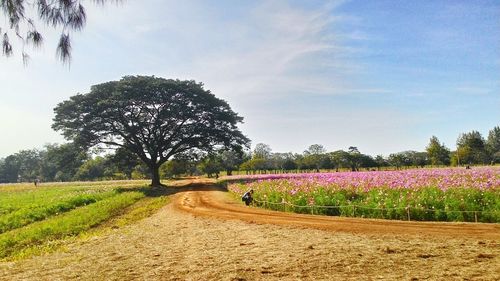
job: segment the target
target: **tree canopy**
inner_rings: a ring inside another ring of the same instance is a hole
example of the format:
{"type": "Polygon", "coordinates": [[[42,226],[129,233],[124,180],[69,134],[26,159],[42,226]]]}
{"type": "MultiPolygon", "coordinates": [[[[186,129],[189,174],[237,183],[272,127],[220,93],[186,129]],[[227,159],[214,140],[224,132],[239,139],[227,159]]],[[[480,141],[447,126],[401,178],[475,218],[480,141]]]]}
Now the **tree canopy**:
{"type": "Polygon", "coordinates": [[[450,162],[450,151],[445,145],[440,143],[439,139],[435,136],[432,136],[426,149],[430,162],[433,165],[448,165],[450,162]]]}
{"type": "Polygon", "coordinates": [[[302,160],[302,166],[303,166],[307,168],[315,169],[317,172],[323,166],[322,164],[328,159],[329,159],[327,155],[325,154],[327,150],[326,150],[324,146],[320,144],[314,144],[312,145],[311,145],[305,150],[303,154],[304,156],[302,160]]]}
{"type": "Polygon", "coordinates": [[[491,130],[489,132],[488,137],[486,141],[486,148],[491,158],[491,162],[494,163],[500,163],[500,126],[496,126],[491,130]]]}
{"type": "MultiPolygon", "coordinates": [[[[12,38],[17,38],[21,43],[22,48],[21,52],[24,64],[28,61],[29,57],[25,47],[31,45],[38,47],[43,43],[43,36],[38,29],[40,25],[44,25],[62,29],[56,51],[59,58],[64,62],[70,61],[71,55],[71,44],[70,35],[73,30],[79,31],[85,26],[87,16],[85,8],[82,4],[83,0],[36,0],[32,1],[18,0],[0,0],[0,15],[3,14],[6,20],[4,27],[0,22],[0,32],[2,47],[2,55],[9,56],[13,54],[12,38]]],[[[93,0],[94,3],[102,4],[111,0],[93,0]]],[[[120,0],[112,0],[116,2],[120,0]]]]}
{"type": "Polygon", "coordinates": [[[262,143],[258,143],[255,148],[253,152],[253,158],[260,159],[264,159],[268,160],[270,157],[272,153],[272,150],[269,145],[262,143]]]}
{"type": "Polygon", "coordinates": [[[137,155],[150,169],[152,176],[152,185],[160,185],[158,167],[176,154],[195,149],[210,151],[219,146],[231,148],[246,146],[249,141],[236,126],[244,119],[233,112],[227,102],[216,97],[209,91],[204,89],[202,83],[159,78],[152,76],[127,76],[119,80],[92,86],[88,94],[78,94],[59,104],[54,110],[56,114],[52,128],[61,131],[66,138],[86,147],[96,146],[102,144],[113,147],[121,147],[137,155]]]}
{"type": "Polygon", "coordinates": [[[485,141],[480,132],[473,130],[473,131],[466,133],[461,134],[457,140],[457,156],[459,164],[484,164],[488,162],[488,155],[486,150],[485,141]]]}

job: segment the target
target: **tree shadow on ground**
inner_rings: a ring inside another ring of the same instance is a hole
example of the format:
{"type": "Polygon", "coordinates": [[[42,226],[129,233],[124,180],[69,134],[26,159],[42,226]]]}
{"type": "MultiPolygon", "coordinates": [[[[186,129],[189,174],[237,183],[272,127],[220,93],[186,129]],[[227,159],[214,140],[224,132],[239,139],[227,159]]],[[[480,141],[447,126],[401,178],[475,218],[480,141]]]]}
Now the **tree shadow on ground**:
{"type": "Polygon", "coordinates": [[[227,189],[224,185],[219,183],[205,182],[200,183],[198,182],[191,182],[187,183],[178,185],[168,185],[158,186],[154,187],[148,186],[129,188],[116,188],[117,192],[121,193],[126,192],[139,192],[143,193],[147,197],[155,197],[168,196],[173,195],[180,192],[193,191],[209,191],[214,190],[223,191],[227,191],[227,189]]]}

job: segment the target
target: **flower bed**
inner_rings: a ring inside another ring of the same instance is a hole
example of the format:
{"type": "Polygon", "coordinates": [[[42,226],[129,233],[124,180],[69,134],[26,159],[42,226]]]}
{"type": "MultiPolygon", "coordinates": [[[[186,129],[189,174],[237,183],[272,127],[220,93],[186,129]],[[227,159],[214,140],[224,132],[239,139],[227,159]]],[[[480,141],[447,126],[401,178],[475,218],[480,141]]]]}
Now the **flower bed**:
{"type": "Polygon", "coordinates": [[[302,213],[408,220],[500,222],[500,167],[485,167],[470,169],[418,169],[398,171],[343,172],[335,173],[297,174],[259,175],[244,178],[251,182],[229,183],[228,190],[240,195],[250,188],[255,190],[254,198],[257,205],[276,210],[292,211],[302,213]]]}

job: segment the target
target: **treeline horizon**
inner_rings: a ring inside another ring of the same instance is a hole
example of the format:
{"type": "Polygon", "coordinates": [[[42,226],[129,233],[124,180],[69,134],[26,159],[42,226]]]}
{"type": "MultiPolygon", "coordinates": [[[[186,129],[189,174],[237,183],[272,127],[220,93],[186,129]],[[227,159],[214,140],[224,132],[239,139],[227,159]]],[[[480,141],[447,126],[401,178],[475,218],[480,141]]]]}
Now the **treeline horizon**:
{"type": "MultiPolygon", "coordinates": [[[[210,177],[217,176],[223,171],[229,176],[234,171],[242,171],[248,174],[253,173],[302,171],[303,172],[318,172],[322,170],[346,170],[355,171],[377,169],[388,167],[399,169],[405,167],[486,165],[500,164],[500,125],[490,130],[486,139],[477,131],[459,134],[454,152],[448,148],[435,136],[431,137],[425,151],[410,150],[392,153],[387,156],[379,155],[373,156],[360,152],[356,146],[350,146],[345,150],[327,151],[322,144],[312,144],[302,153],[291,153],[273,152],[269,145],[259,142],[253,150],[239,151],[221,149],[208,153],[194,150],[179,154],[161,166],[160,174],[163,179],[186,175],[199,175],[206,174],[210,177]]],[[[48,144],[41,149],[22,150],[16,153],[0,159],[0,183],[31,182],[112,180],[135,179],[146,179],[151,178],[148,168],[133,154],[122,148],[117,149],[110,153],[102,155],[102,150],[85,150],[72,143],[48,144]]]]}

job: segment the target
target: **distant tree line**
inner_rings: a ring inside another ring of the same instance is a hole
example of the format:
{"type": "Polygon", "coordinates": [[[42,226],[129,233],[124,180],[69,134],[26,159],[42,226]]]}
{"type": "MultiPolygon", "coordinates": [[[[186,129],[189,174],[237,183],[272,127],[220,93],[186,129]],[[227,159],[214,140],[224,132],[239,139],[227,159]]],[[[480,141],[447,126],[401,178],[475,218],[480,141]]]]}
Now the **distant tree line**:
{"type": "MultiPolygon", "coordinates": [[[[329,152],[321,144],[313,144],[302,153],[287,153],[273,152],[268,144],[258,143],[252,151],[239,151],[220,149],[209,153],[194,150],[175,155],[176,156],[160,166],[160,175],[163,179],[186,175],[198,175],[205,174],[211,177],[216,177],[221,173],[230,175],[235,171],[241,171],[245,173],[276,173],[297,171],[302,172],[318,172],[324,170],[337,171],[344,170],[355,171],[387,168],[398,169],[411,167],[483,165],[500,163],[500,125],[490,130],[486,139],[477,131],[460,134],[456,143],[456,150],[452,151],[448,148],[435,136],[431,137],[425,151],[405,151],[391,154],[386,157],[379,155],[374,157],[360,152],[354,145],[346,149],[329,152]]],[[[45,145],[42,149],[23,150],[0,160],[0,183],[27,182],[36,180],[47,181],[71,181],[80,180],[85,181],[111,179],[138,179],[151,178],[150,169],[132,153],[125,149],[119,148],[107,154],[84,150],[73,143],[45,145]]]]}
{"type": "Polygon", "coordinates": [[[345,150],[339,150],[331,152],[327,152],[323,145],[317,144],[312,145],[301,154],[293,153],[273,153],[268,145],[259,143],[247,158],[238,168],[249,173],[263,172],[296,171],[308,172],[307,171],[333,170],[337,171],[342,170],[358,171],[362,169],[380,169],[386,167],[398,169],[411,167],[440,166],[484,165],[500,163],[500,125],[490,130],[486,140],[476,131],[460,134],[456,143],[457,147],[455,151],[451,151],[435,136],[431,137],[425,151],[405,151],[391,154],[386,157],[379,155],[374,157],[360,152],[357,147],[352,146],[345,150]]]}

